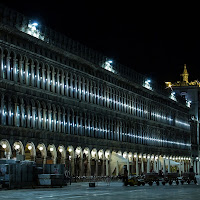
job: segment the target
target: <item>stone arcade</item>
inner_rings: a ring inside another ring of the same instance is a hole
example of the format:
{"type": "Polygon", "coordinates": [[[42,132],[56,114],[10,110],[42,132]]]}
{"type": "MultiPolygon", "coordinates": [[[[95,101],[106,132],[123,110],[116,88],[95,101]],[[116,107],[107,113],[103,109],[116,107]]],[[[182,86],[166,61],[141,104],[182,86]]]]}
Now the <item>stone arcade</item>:
{"type": "Polygon", "coordinates": [[[38,164],[47,163],[64,163],[70,167],[72,175],[87,176],[93,175],[100,176],[120,174],[120,163],[114,163],[114,156],[118,155],[126,160],[129,172],[139,174],[152,170],[157,171],[161,169],[171,171],[179,169],[179,171],[188,171],[191,164],[190,160],[191,150],[189,114],[189,110],[183,102],[179,102],[176,98],[172,99],[168,91],[163,91],[146,77],[128,68],[110,60],[106,57],[52,30],[31,21],[21,14],[0,5],[0,127],[0,158],[12,159],[21,156],[28,160],[35,160],[38,164]]]}

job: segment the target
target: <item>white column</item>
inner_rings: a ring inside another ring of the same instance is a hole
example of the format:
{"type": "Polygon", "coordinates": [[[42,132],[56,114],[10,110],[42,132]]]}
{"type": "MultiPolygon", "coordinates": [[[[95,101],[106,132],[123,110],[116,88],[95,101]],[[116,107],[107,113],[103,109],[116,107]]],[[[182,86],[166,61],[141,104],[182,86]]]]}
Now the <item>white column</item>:
{"type": "Polygon", "coordinates": [[[172,172],[171,171],[170,166],[170,159],[168,159],[168,173],[172,172]]]}
{"type": "Polygon", "coordinates": [[[25,66],[25,79],[26,85],[29,85],[29,81],[30,83],[29,78],[30,80],[29,76],[29,72],[28,68],[30,68],[28,66],[29,64],[27,60],[26,59],[25,66]]]}
{"type": "Polygon", "coordinates": [[[10,75],[11,71],[10,64],[10,59],[9,54],[6,59],[6,63],[7,75],[7,79],[10,80],[10,75]]]}
{"type": "Polygon", "coordinates": [[[197,172],[199,176],[200,171],[199,166],[200,168],[199,161],[198,159],[197,162],[197,172]]]}
{"type": "Polygon", "coordinates": [[[51,131],[52,129],[52,124],[51,126],[52,122],[51,116],[52,110],[48,109],[48,130],[51,131]]]}
{"type": "Polygon", "coordinates": [[[64,71],[62,69],[61,73],[62,71],[61,78],[61,85],[60,83],[61,94],[64,95],[64,86],[65,88],[64,79],[64,71]]]}
{"type": "Polygon", "coordinates": [[[144,173],[144,163],[143,156],[142,154],[141,161],[141,172],[144,173]]]}
{"type": "Polygon", "coordinates": [[[136,153],[136,175],[139,175],[139,171],[138,160],[138,155],[136,153]]]}
{"type": "Polygon", "coordinates": [[[50,90],[51,79],[50,75],[51,71],[50,73],[50,67],[48,66],[46,70],[47,70],[47,78],[46,85],[47,83],[46,87],[49,92],[50,90]]]}
{"type": "Polygon", "coordinates": [[[127,164],[128,176],[130,175],[130,170],[129,163],[129,159],[127,157],[127,164]]]}
{"type": "Polygon", "coordinates": [[[150,173],[150,155],[148,155],[147,158],[147,173],[150,173]]]}
{"type": "Polygon", "coordinates": [[[194,173],[197,173],[196,162],[197,164],[196,160],[194,160],[194,164],[193,169],[194,169],[194,173]]]}
{"type": "Polygon", "coordinates": [[[35,87],[35,83],[34,85],[35,81],[35,76],[34,71],[35,65],[33,64],[31,64],[31,86],[34,87],[35,87]]]}
{"type": "Polygon", "coordinates": [[[109,162],[107,158],[106,161],[106,176],[109,176],[109,162]]]}
{"type": "Polygon", "coordinates": [[[163,174],[166,174],[166,161],[164,157],[163,160],[163,174]]]}

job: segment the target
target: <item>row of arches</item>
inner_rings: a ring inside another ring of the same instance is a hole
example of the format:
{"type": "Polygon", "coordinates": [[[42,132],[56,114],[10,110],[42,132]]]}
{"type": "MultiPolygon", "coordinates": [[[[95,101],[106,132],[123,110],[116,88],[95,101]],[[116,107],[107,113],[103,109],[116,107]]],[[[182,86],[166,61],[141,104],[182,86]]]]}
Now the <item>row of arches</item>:
{"type": "Polygon", "coordinates": [[[27,57],[20,54],[17,54],[13,51],[10,52],[6,49],[0,49],[1,68],[0,73],[1,78],[17,82],[25,85],[34,87],[65,96],[94,104],[108,108],[135,116],[144,118],[155,121],[172,125],[178,126],[182,128],[188,128],[187,123],[187,116],[183,113],[176,112],[170,108],[155,102],[149,99],[147,99],[124,90],[103,84],[97,79],[90,78],[82,74],[77,73],[73,73],[71,69],[67,70],[59,67],[56,67],[46,61],[45,62],[39,61],[30,57],[27,57]],[[177,121],[186,122],[184,123],[174,123],[177,121]]]}
{"type": "Polygon", "coordinates": [[[188,138],[182,131],[178,132],[177,130],[168,130],[157,127],[146,126],[126,119],[120,120],[112,117],[106,116],[102,113],[84,112],[82,110],[75,108],[71,108],[68,106],[46,102],[45,100],[41,101],[33,98],[31,99],[19,96],[1,93],[0,98],[1,105],[0,108],[0,123],[4,125],[46,130],[57,133],[62,133],[106,139],[139,144],[148,145],[186,149],[190,149],[190,144],[188,144],[188,138]],[[167,139],[171,137],[171,140],[167,139]]]}
{"type": "Polygon", "coordinates": [[[125,164],[128,168],[129,173],[135,174],[139,174],[146,173],[152,171],[158,172],[160,170],[164,170],[173,171],[178,169],[183,172],[188,171],[191,165],[189,157],[185,157],[166,155],[160,155],[144,153],[115,151],[116,150],[105,149],[97,149],[95,148],[91,149],[87,147],[82,148],[81,146],[74,147],[70,145],[67,146],[50,144],[46,145],[43,143],[34,144],[33,142],[29,142],[23,143],[20,141],[15,141],[14,143],[10,144],[8,140],[4,139],[0,141],[0,159],[20,159],[35,161],[38,165],[49,164],[65,164],[72,174],[78,176],[93,176],[118,175],[123,172],[123,167],[125,164]],[[180,165],[176,164],[176,167],[172,166],[177,162],[180,165]]]}

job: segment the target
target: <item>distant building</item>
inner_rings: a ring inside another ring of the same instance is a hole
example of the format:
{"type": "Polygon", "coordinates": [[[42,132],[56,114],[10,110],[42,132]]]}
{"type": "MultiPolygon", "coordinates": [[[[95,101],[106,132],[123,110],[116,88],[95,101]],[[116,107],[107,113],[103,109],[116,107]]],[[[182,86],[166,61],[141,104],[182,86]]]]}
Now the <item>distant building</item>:
{"type": "Polygon", "coordinates": [[[91,49],[27,18],[21,14],[7,8],[0,6],[0,157],[10,159],[18,158],[35,161],[39,164],[64,163],[69,167],[73,175],[101,176],[108,175],[118,175],[123,169],[122,165],[127,165],[129,173],[139,174],[153,170],[157,172],[161,169],[171,171],[188,171],[190,166],[191,149],[189,115],[189,109],[184,102],[172,93],[158,87],[156,83],[144,76],[132,70],[113,61],[91,49]]]}
{"type": "Polygon", "coordinates": [[[190,116],[191,130],[191,150],[192,164],[194,164],[194,170],[199,172],[199,152],[199,129],[200,109],[200,81],[196,80],[189,82],[189,74],[186,67],[186,63],[182,74],[180,74],[181,78],[181,81],[178,81],[174,83],[168,82],[166,82],[166,86],[170,89],[176,94],[182,96],[186,101],[187,105],[190,109],[189,112],[190,116]]]}

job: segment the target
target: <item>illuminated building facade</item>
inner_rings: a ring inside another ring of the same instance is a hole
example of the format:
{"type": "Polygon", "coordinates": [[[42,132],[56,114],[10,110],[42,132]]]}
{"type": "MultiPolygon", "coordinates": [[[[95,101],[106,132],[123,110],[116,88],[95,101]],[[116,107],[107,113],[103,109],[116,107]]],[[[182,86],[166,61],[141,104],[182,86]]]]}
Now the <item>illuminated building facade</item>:
{"type": "Polygon", "coordinates": [[[174,99],[170,99],[170,93],[159,89],[154,82],[130,69],[117,63],[98,53],[54,31],[29,20],[19,13],[0,6],[0,97],[1,102],[0,117],[0,156],[10,159],[21,156],[27,160],[34,160],[38,163],[65,163],[70,166],[71,173],[75,175],[116,175],[120,173],[122,160],[126,159],[129,172],[138,174],[152,170],[157,171],[161,169],[167,171],[175,170],[174,166],[181,171],[187,171],[190,166],[191,143],[190,138],[189,110],[184,103],[174,99]],[[114,157],[119,156],[118,162],[114,164],[114,157]]]}
{"type": "Polygon", "coordinates": [[[181,78],[181,81],[178,81],[174,83],[168,82],[166,82],[166,86],[171,90],[173,90],[173,93],[182,96],[186,101],[186,105],[190,108],[189,112],[190,116],[191,132],[191,154],[192,162],[191,162],[194,167],[194,170],[199,173],[199,155],[200,157],[199,150],[199,129],[200,109],[200,81],[196,80],[189,82],[189,74],[186,67],[186,63],[182,74],[180,74],[181,78]]]}

